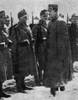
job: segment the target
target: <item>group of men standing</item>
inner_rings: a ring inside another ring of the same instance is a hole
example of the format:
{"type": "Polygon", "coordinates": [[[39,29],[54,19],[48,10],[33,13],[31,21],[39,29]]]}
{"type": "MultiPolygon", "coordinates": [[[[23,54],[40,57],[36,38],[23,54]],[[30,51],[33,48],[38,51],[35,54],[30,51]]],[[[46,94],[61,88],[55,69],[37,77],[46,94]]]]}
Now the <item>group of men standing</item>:
{"type": "MultiPolygon", "coordinates": [[[[19,22],[13,26],[9,28],[9,46],[11,54],[13,71],[14,79],[16,80],[17,92],[26,92],[23,90],[32,90],[32,88],[30,88],[25,85],[24,78],[30,74],[35,76],[34,77],[36,85],[40,86],[43,85],[47,87],[50,87],[51,90],[50,91],[53,96],[57,95],[56,94],[56,91],[60,88],[61,92],[65,90],[65,85],[68,81],[72,79],[73,68],[72,65],[71,49],[69,39],[67,26],[65,22],[63,21],[59,21],[58,18],[58,5],[54,4],[49,4],[48,9],[48,10],[45,9],[40,12],[40,19],[38,24],[37,24],[30,30],[27,24],[27,13],[24,9],[19,12],[18,15],[19,22]],[[47,25],[47,21],[49,18],[49,22],[47,25]]],[[[3,95],[3,92],[1,92],[0,97],[11,97],[8,95],[3,95]]],[[[1,55],[0,59],[3,55],[2,51],[0,51],[2,56],[1,55]]],[[[0,43],[1,47],[2,46],[3,40],[0,43]]],[[[4,31],[2,30],[0,30],[1,31],[0,33],[4,31]]],[[[2,64],[0,64],[0,66],[2,66],[2,64]]],[[[4,67],[0,67],[0,68],[4,68],[4,67]]],[[[2,84],[2,80],[0,83],[2,84]]],[[[1,80],[1,75],[0,77],[1,80]]],[[[1,59],[0,61],[1,63],[1,59]]],[[[4,74],[0,74],[2,75],[4,74]]],[[[2,91],[2,87],[1,90],[2,91]]],[[[3,72],[0,72],[1,73],[3,72]]]]}

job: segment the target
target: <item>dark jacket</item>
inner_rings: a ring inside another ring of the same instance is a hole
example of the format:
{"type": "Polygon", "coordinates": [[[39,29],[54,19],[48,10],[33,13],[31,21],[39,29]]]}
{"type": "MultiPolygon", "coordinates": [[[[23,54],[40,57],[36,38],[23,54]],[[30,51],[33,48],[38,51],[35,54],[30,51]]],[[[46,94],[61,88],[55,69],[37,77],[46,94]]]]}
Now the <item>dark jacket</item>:
{"type": "Polygon", "coordinates": [[[72,23],[69,27],[69,36],[71,48],[72,56],[73,62],[78,60],[78,51],[77,47],[78,37],[78,29],[76,24],[74,23],[72,23]]]}
{"type": "Polygon", "coordinates": [[[45,21],[41,20],[40,20],[38,24],[34,26],[33,30],[32,30],[34,41],[35,39],[35,50],[36,56],[38,60],[40,68],[43,69],[44,69],[45,63],[45,51],[46,45],[47,31],[47,26],[45,21]]]}

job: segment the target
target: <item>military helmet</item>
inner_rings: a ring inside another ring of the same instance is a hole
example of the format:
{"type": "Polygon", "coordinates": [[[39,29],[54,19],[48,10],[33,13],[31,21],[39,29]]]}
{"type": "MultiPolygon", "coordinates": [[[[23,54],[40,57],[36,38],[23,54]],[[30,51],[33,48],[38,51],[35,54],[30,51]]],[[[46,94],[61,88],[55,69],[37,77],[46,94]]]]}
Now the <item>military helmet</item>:
{"type": "Polygon", "coordinates": [[[1,11],[0,12],[0,18],[6,17],[5,16],[5,11],[3,10],[1,11]]]}

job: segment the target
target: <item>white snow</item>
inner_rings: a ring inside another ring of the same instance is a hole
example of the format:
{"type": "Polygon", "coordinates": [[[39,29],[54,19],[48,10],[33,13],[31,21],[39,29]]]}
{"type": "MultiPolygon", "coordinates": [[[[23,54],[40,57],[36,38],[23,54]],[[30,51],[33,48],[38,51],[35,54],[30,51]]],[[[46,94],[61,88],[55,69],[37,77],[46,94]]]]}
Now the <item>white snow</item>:
{"type": "Polygon", "coordinates": [[[78,72],[78,61],[75,61],[73,64],[74,71],[78,72]]]}
{"type": "MultiPolygon", "coordinates": [[[[50,93],[50,88],[48,88],[41,86],[39,87],[35,86],[34,85],[33,90],[30,91],[26,90],[26,93],[10,93],[11,95],[11,97],[6,99],[7,98],[3,98],[0,100],[78,100],[78,73],[74,73],[74,77],[72,81],[68,82],[68,84],[66,86],[66,90],[63,92],[60,91],[60,90],[56,92],[56,96],[54,98],[50,93]]],[[[5,82],[4,81],[3,87],[4,85],[4,88],[11,86],[15,86],[15,80],[11,79],[13,80],[9,80],[5,82]]],[[[27,77],[26,76],[25,80],[33,80],[33,77],[31,76],[27,77]]],[[[9,93],[8,91],[7,93],[9,93]]]]}

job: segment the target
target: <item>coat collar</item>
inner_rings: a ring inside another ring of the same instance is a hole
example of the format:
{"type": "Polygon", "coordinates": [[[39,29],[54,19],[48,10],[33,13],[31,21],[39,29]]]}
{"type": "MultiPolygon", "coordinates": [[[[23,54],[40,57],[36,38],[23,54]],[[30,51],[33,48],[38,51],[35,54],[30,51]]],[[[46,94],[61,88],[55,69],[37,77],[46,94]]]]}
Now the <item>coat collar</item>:
{"type": "Polygon", "coordinates": [[[52,18],[51,21],[54,22],[58,19],[57,15],[56,17],[52,18]]]}

